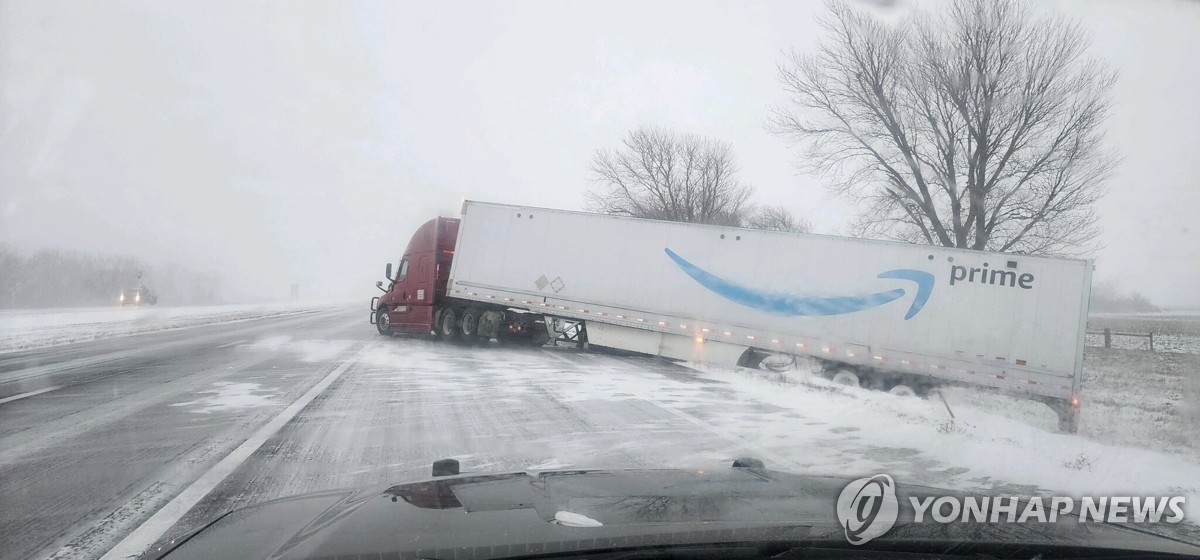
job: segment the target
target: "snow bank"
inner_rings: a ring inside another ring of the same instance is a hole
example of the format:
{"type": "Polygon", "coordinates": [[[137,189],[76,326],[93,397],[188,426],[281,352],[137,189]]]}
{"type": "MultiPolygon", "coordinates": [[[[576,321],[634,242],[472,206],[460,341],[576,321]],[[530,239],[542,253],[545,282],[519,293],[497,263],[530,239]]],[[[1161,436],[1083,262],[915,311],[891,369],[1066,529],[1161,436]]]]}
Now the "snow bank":
{"type": "MultiPolygon", "coordinates": [[[[1158,440],[1164,426],[1144,418],[1160,408],[1164,396],[1145,389],[1125,393],[1121,407],[1090,406],[1085,399],[1080,435],[1058,434],[1054,417],[1043,404],[963,389],[944,391],[954,418],[939,398],[896,397],[883,392],[840,386],[802,370],[781,375],[758,371],[706,368],[692,364],[703,378],[728,382],[730,403],[753,401],[776,407],[780,412],[766,415],[732,411],[722,412],[712,405],[707,420],[765,447],[774,454],[787,457],[808,472],[841,473],[888,473],[907,482],[964,490],[1042,494],[1065,493],[1076,496],[1127,495],[1186,495],[1189,519],[1200,514],[1200,450],[1195,449],[1195,425],[1187,427],[1188,440],[1165,446],[1158,440]]],[[[1118,388],[1099,386],[1095,400],[1104,401],[1118,388]]],[[[1180,431],[1168,437],[1186,437],[1180,431]]]]}
{"type": "Polygon", "coordinates": [[[156,331],[301,313],[334,307],[335,302],[282,302],[278,303],[182,307],[148,307],[130,308],[108,307],[73,309],[10,310],[0,312],[0,353],[156,331]]]}
{"type": "MultiPolygon", "coordinates": [[[[1193,355],[1153,355],[1165,361],[1145,362],[1145,357],[1112,350],[1089,357],[1080,435],[1059,434],[1055,416],[1041,403],[966,389],[944,391],[954,417],[939,398],[923,399],[837,385],[814,374],[811,364],[785,374],[688,364],[690,371],[642,359],[586,354],[551,348],[529,352],[430,344],[381,345],[361,355],[357,377],[365,382],[402,385],[415,399],[460,404],[446,414],[468,414],[473,399],[487,399],[480,409],[519,407],[519,421],[479,429],[509,462],[499,465],[470,463],[473,469],[506,468],[527,459],[527,469],[641,465],[695,467],[697,458],[715,449],[743,450],[767,461],[768,467],[797,473],[854,476],[888,473],[903,483],[1011,495],[1134,496],[1185,496],[1188,520],[1200,515],[1200,454],[1194,417],[1181,412],[1164,415],[1164,403],[1179,407],[1195,395],[1188,386],[1193,355]],[[685,421],[674,423],[646,413],[655,406],[685,421]],[[707,440],[694,439],[685,428],[690,424],[713,435],[707,440]]],[[[456,459],[473,461],[477,449],[453,447],[456,459]]],[[[494,421],[494,412],[480,416],[494,421]]]]}

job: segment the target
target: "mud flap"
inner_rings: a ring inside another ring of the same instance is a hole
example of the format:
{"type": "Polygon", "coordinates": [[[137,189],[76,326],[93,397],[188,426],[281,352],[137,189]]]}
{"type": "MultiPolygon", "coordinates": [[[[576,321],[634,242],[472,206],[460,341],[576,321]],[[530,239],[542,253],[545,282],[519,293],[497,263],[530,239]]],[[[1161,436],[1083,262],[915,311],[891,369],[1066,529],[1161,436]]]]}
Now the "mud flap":
{"type": "Polygon", "coordinates": [[[1055,413],[1058,419],[1058,428],[1060,432],[1073,434],[1078,432],[1080,411],[1079,402],[1076,396],[1068,399],[1049,399],[1044,401],[1055,413]]]}

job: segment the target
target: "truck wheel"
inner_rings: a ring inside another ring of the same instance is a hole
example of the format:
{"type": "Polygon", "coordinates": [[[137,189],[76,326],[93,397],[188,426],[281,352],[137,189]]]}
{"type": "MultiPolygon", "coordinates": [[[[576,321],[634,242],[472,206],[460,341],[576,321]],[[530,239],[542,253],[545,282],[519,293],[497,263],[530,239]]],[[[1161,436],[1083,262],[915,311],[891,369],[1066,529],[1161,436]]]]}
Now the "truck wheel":
{"type": "Polygon", "coordinates": [[[478,336],[478,326],[481,313],[478,308],[469,308],[462,314],[461,325],[461,333],[465,341],[470,342],[477,342],[478,336]]]}
{"type": "Polygon", "coordinates": [[[837,372],[832,379],[834,383],[852,387],[860,387],[860,382],[859,378],[855,373],[845,370],[837,372]]]}
{"type": "Polygon", "coordinates": [[[376,324],[379,334],[386,336],[392,336],[390,328],[390,318],[385,307],[380,307],[376,313],[376,324]]]}
{"type": "Polygon", "coordinates": [[[455,340],[458,336],[457,319],[454,310],[449,308],[445,308],[441,310],[437,327],[437,334],[446,340],[455,340]]]}
{"type": "Polygon", "coordinates": [[[764,357],[758,365],[762,368],[777,373],[782,373],[796,369],[797,363],[795,356],[789,354],[779,353],[774,353],[764,357]]]}
{"type": "Polygon", "coordinates": [[[540,347],[549,342],[550,338],[548,330],[544,322],[540,323],[534,322],[529,329],[530,335],[527,340],[529,345],[536,347],[540,347]]]}
{"type": "Polygon", "coordinates": [[[913,397],[917,395],[916,391],[910,386],[903,384],[897,384],[890,388],[887,393],[901,397],[913,397]]]}
{"type": "Polygon", "coordinates": [[[1078,423],[1079,419],[1077,414],[1068,413],[1066,414],[1059,414],[1058,423],[1058,427],[1060,432],[1073,434],[1078,432],[1078,423]]]}

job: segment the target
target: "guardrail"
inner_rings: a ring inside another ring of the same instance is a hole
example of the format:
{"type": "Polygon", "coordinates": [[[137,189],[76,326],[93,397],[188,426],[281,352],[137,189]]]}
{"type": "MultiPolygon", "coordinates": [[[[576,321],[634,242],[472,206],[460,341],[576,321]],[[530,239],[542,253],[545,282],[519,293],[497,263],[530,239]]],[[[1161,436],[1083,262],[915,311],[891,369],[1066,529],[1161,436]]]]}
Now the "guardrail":
{"type": "Polygon", "coordinates": [[[1136,333],[1128,333],[1112,332],[1110,328],[1106,328],[1102,331],[1084,331],[1090,335],[1104,335],[1104,348],[1111,348],[1112,336],[1119,336],[1145,338],[1149,338],[1149,348],[1152,352],[1154,349],[1154,336],[1152,331],[1146,334],[1136,333]]]}

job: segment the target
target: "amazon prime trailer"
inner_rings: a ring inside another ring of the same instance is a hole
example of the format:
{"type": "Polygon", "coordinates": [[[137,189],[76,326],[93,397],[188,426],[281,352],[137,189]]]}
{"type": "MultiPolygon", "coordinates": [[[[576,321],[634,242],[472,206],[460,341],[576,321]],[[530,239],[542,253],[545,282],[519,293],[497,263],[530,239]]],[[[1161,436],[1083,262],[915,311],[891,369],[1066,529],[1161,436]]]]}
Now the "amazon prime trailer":
{"type": "Polygon", "coordinates": [[[440,218],[425,225],[432,229],[433,265],[443,283],[428,299],[433,333],[464,328],[466,319],[476,334],[490,336],[499,325],[549,325],[550,336],[570,324],[591,344],[702,363],[760,366],[797,356],[819,360],[839,381],[899,392],[922,392],[943,384],[984,387],[1045,402],[1058,414],[1062,430],[1075,431],[1092,266],[1089,261],[998,253],[811,234],[785,233],[466,201],[459,220],[440,218]],[[513,322],[512,317],[539,318],[531,323],[513,322]]]}

